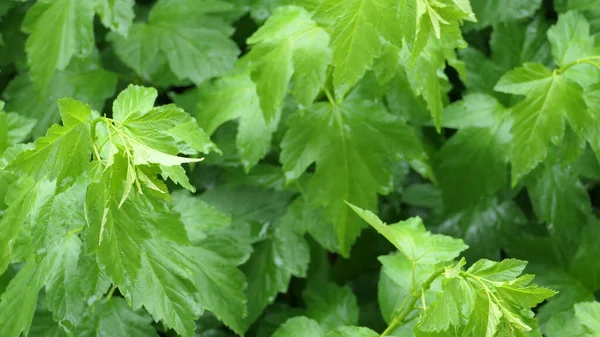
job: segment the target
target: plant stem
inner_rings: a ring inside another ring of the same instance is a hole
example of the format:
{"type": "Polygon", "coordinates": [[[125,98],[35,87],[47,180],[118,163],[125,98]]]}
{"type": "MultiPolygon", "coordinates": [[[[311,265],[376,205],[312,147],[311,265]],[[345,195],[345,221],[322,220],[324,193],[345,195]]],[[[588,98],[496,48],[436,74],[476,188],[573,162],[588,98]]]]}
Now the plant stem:
{"type": "Polygon", "coordinates": [[[560,75],[572,67],[581,64],[589,64],[597,67],[600,68],[600,56],[589,56],[591,57],[586,57],[578,59],[558,69],[556,73],[560,75]],[[596,62],[593,61],[596,60],[596,62]]]}
{"type": "Polygon", "coordinates": [[[118,287],[114,284],[113,284],[108,293],[106,297],[106,300],[110,300],[112,296],[117,288],[118,287]]]}
{"type": "Polygon", "coordinates": [[[337,104],[335,100],[329,90],[325,87],[324,90],[325,94],[329,101],[332,106],[336,106],[337,104]]]}
{"type": "Polygon", "coordinates": [[[381,337],[387,336],[396,329],[403,324],[406,318],[414,309],[416,303],[421,297],[422,292],[428,289],[431,285],[439,276],[443,274],[445,268],[440,268],[433,272],[427,280],[423,282],[421,288],[417,291],[413,291],[412,297],[410,299],[407,306],[396,315],[385,330],[380,336],[381,337]]]}

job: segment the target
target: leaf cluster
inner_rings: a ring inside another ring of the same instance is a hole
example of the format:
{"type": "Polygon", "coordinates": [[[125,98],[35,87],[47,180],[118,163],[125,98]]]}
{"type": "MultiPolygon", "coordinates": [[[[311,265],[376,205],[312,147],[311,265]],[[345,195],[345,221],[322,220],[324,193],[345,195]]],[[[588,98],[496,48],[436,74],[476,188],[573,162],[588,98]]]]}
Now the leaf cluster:
{"type": "Polygon", "coordinates": [[[329,337],[509,337],[588,337],[600,335],[600,223],[597,210],[600,173],[600,0],[1,0],[0,11],[0,337],[40,336],[329,337]]]}

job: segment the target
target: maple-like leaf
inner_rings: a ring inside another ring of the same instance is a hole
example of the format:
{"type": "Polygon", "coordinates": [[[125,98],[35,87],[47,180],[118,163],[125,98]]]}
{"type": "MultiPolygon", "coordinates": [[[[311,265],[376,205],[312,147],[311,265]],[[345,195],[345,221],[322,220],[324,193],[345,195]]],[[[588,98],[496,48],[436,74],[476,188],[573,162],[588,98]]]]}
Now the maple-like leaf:
{"type": "Polygon", "coordinates": [[[143,78],[150,80],[160,71],[162,66],[167,66],[179,80],[188,80],[198,85],[207,79],[221,74],[231,69],[239,52],[237,46],[228,38],[234,31],[224,20],[220,19],[217,15],[231,10],[233,6],[224,2],[213,0],[204,0],[200,1],[192,0],[181,1],[161,0],[156,3],[149,12],[147,23],[134,23],[131,27],[127,37],[113,33],[109,37],[119,58],[143,78]]]}
{"type": "Polygon", "coordinates": [[[327,67],[331,61],[332,53],[328,46],[329,42],[329,35],[313,21],[310,14],[302,8],[293,6],[279,7],[262,27],[253,34],[246,42],[252,47],[246,58],[252,71],[251,75],[256,84],[256,89],[260,99],[260,105],[266,121],[271,122],[277,119],[291,80],[291,92],[299,103],[305,106],[309,106],[325,84],[327,67]]]}
{"type": "Polygon", "coordinates": [[[48,86],[56,69],[63,70],[68,66],[72,58],[76,56],[82,57],[90,54],[94,47],[94,34],[93,29],[94,5],[93,1],[85,0],[43,0],[37,2],[28,11],[23,23],[22,28],[25,32],[30,34],[26,43],[26,48],[33,81],[39,91],[44,91],[48,86]]]}
{"type": "Polygon", "coordinates": [[[344,96],[373,65],[374,60],[381,54],[381,38],[400,44],[398,34],[393,34],[394,28],[397,24],[397,5],[395,1],[389,0],[354,0],[350,1],[334,0],[323,0],[315,10],[316,20],[325,23],[331,35],[331,48],[333,52],[332,64],[335,68],[333,74],[335,91],[338,101],[343,100],[344,96]]]}
{"type": "Polygon", "coordinates": [[[323,103],[316,104],[303,114],[297,114],[288,119],[289,127],[282,142],[281,160],[287,180],[298,179],[314,161],[317,170],[310,180],[306,196],[312,203],[323,206],[327,216],[335,225],[342,253],[348,255],[350,247],[364,226],[344,203],[346,201],[368,209],[375,209],[377,202],[377,194],[388,194],[392,180],[393,162],[405,159],[411,161],[427,158],[418,139],[410,127],[391,115],[378,103],[360,100],[347,100],[341,105],[334,105],[323,103]]]}
{"type": "Polygon", "coordinates": [[[51,180],[57,179],[58,185],[62,186],[71,182],[84,171],[91,155],[91,137],[87,126],[88,118],[91,114],[90,107],[72,99],[63,99],[58,102],[63,125],[55,125],[49,129],[47,135],[37,140],[33,149],[23,152],[7,165],[7,169],[16,172],[29,175],[38,180],[45,177],[51,180]]]}
{"type": "Polygon", "coordinates": [[[583,96],[583,91],[580,85],[563,76],[554,73],[543,65],[532,63],[526,63],[521,67],[511,71],[504,75],[497,84],[495,90],[520,95],[526,95],[526,98],[513,107],[514,120],[511,132],[513,137],[510,158],[512,166],[512,181],[513,185],[525,175],[535,168],[540,162],[546,158],[551,143],[556,145],[560,144],[564,135],[565,125],[564,118],[568,117],[572,127],[577,127],[576,121],[579,115],[584,114],[587,109],[583,96]]]}

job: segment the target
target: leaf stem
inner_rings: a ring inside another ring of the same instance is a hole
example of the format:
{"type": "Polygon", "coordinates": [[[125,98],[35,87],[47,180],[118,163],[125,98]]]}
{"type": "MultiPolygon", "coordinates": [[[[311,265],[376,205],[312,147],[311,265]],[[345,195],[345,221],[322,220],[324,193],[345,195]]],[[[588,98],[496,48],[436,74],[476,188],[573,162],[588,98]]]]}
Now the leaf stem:
{"type": "Polygon", "coordinates": [[[557,70],[557,74],[561,74],[565,72],[572,67],[581,64],[589,64],[597,67],[600,68],[600,56],[588,56],[590,57],[586,57],[578,59],[562,67],[557,70]],[[596,62],[593,61],[596,60],[596,62]]]}
{"type": "Polygon", "coordinates": [[[114,283],[107,294],[106,299],[107,301],[110,300],[114,293],[117,288],[117,287],[114,283]]]}
{"type": "Polygon", "coordinates": [[[381,337],[387,336],[404,323],[406,318],[414,309],[416,302],[420,299],[422,295],[422,291],[427,290],[431,285],[439,276],[443,274],[445,268],[439,268],[433,272],[428,279],[424,281],[421,287],[420,291],[414,291],[409,301],[407,306],[396,315],[385,330],[380,336],[381,337]]]}
{"type": "Polygon", "coordinates": [[[332,95],[330,91],[325,87],[323,89],[331,105],[336,106],[337,104],[332,95]]]}
{"type": "Polygon", "coordinates": [[[99,151],[96,145],[96,127],[98,123],[99,122],[103,120],[103,119],[104,118],[100,117],[95,119],[91,122],[90,131],[91,136],[92,140],[92,144],[94,155],[98,161],[102,161],[100,156],[99,151]]]}

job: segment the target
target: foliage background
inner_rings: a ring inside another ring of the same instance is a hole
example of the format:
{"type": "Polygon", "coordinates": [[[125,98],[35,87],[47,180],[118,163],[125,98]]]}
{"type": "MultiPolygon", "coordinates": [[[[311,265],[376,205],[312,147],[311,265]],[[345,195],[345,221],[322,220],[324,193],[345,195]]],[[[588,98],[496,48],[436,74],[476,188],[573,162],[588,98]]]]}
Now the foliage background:
{"type": "MultiPolygon", "coordinates": [[[[376,62],[364,75],[359,72],[353,84],[351,72],[339,75],[329,66],[325,90],[311,87],[311,80],[301,76],[327,67],[328,45],[340,28],[325,17],[315,19],[333,35],[317,28],[311,39],[294,47],[295,76],[287,95],[286,50],[278,50],[290,36],[277,36],[277,30],[292,29],[284,21],[307,22],[310,18],[292,11],[269,33],[253,36],[277,8],[292,4],[314,11],[319,0],[190,1],[185,13],[169,12],[168,1],[54,0],[24,1],[2,0],[0,7],[0,88],[6,111],[24,117],[25,142],[43,136],[51,125],[60,121],[57,99],[72,96],[110,117],[115,95],[131,83],[158,88],[157,106],[174,102],[194,117],[223,153],[210,152],[202,163],[187,167],[188,176],[196,191],[194,198],[171,183],[175,210],[201,227],[232,226],[239,238],[229,248],[247,280],[231,287],[245,287],[248,317],[234,325],[249,336],[270,336],[287,318],[304,314],[325,326],[360,325],[382,332],[394,303],[387,302],[392,295],[383,293],[378,257],[390,253],[394,247],[368,227],[342,203],[344,199],[377,212],[388,223],[420,215],[429,230],[462,239],[469,245],[466,260],[516,258],[530,261],[526,271],[536,274],[536,282],[561,292],[537,311],[542,331],[548,336],[566,336],[576,329],[573,304],[600,299],[600,226],[597,215],[600,168],[597,161],[598,137],[589,136],[589,145],[573,130],[565,128],[563,118],[541,117],[542,129],[561,128],[561,136],[527,154],[515,155],[515,131],[543,138],[535,124],[521,121],[521,129],[503,122],[528,92],[497,84],[503,75],[529,61],[554,68],[556,61],[548,30],[564,15],[572,51],[589,43],[592,55],[600,55],[600,2],[571,0],[471,1],[477,22],[465,22],[462,42],[457,25],[442,26],[440,45],[429,43],[410,67],[405,59],[391,70],[376,62]],[[350,127],[349,138],[337,144],[336,131],[324,116],[329,95],[339,99],[347,94],[344,120],[350,127]],[[309,108],[314,95],[322,108],[309,108]],[[305,66],[300,59],[313,56],[305,66]]],[[[589,127],[598,129],[600,73],[597,68],[574,67],[570,77],[591,95],[589,127]]],[[[129,323],[142,328],[130,336],[176,335],[152,321],[146,313],[133,314],[117,294],[106,310],[132,316],[129,323]]],[[[45,307],[41,296],[30,335],[63,335],[45,307]]],[[[196,336],[225,336],[236,335],[207,312],[196,324],[196,336]]],[[[548,116],[562,113],[560,105],[572,106],[568,96],[534,90],[531,97],[549,95],[548,116]]],[[[4,197],[10,197],[7,182],[0,180],[0,209],[5,210],[4,197]]],[[[12,268],[0,278],[1,294],[17,270],[12,268]]]]}

